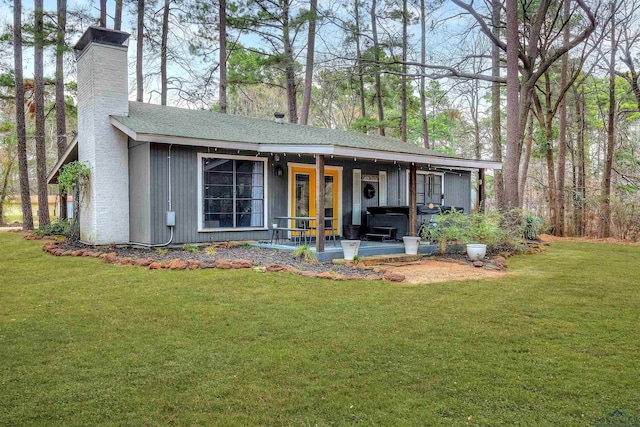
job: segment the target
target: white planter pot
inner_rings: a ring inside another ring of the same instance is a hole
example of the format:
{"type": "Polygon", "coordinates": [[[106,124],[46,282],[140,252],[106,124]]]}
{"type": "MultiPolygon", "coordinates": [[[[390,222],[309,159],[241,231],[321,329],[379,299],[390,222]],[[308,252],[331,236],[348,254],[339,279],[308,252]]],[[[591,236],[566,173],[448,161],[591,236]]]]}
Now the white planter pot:
{"type": "Polygon", "coordinates": [[[344,255],[344,259],[349,261],[353,260],[356,255],[358,254],[358,250],[360,245],[361,240],[340,240],[344,255]]]}
{"type": "Polygon", "coordinates": [[[405,254],[412,255],[416,255],[418,252],[419,245],[420,241],[420,237],[410,236],[403,236],[403,240],[405,248],[405,254]]]}
{"type": "Polygon", "coordinates": [[[468,244],[466,245],[467,251],[467,256],[472,260],[481,260],[485,257],[486,251],[486,244],[477,244],[473,243],[475,244],[468,244]]]}

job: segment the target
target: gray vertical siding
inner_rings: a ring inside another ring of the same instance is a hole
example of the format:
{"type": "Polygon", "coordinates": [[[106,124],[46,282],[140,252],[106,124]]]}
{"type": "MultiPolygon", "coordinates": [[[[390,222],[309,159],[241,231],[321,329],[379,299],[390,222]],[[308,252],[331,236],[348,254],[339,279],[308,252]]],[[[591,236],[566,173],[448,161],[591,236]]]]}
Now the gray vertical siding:
{"type": "MultiPolygon", "coordinates": [[[[281,156],[278,162],[269,153],[266,170],[268,183],[267,194],[267,222],[264,229],[246,231],[198,232],[198,191],[198,152],[207,152],[207,148],[173,145],[171,149],[171,177],[172,209],[176,214],[176,226],[173,240],[174,244],[236,240],[268,240],[270,236],[269,226],[276,216],[288,215],[288,162],[315,165],[315,159],[311,156],[281,156]],[[282,168],[283,173],[281,177],[276,176],[276,165],[282,168]]],[[[140,227],[140,231],[135,231],[132,223],[132,236],[136,235],[142,238],[148,230],[149,243],[157,244],[168,242],[170,235],[170,228],[166,226],[166,212],[169,208],[168,203],[168,144],[147,144],[148,148],[149,167],[148,180],[142,179],[137,183],[132,175],[132,199],[141,200],[148,196],[148,224],[141,220],[135,223],[135,227],[140,227]],[[149,190],[144,192],[145,184],[149,190]]],[[[381,162],[373,163],[360,160],[331,158],[326,156],[326,165],[342,167],[342,210],[341,225],[351,224],[352,190],[353,169],[360,169],[363,174],[377,174],[381,171],[386,171],[388,180],[387,191],[388,205],[406,205],[406,169],[395,164],[381,162]]],[[[467,213],[470,209],[470,174],[464,171],[460,177],[456,174],[445,174],[445,204],[464,207],[467,213]]],[[[237,154],[236,151],[217,150],[218,154],[237,154]]],[[[134,167],[143,162],[141,158],[136,157],[137,152],[134,156],[134,167]]],[[[144,157],[144,152],[140,151],[140,157],[144,157]]],[[[366,206],[374,204],[370,200],[366,206]]]]}
{"type": "Polygon", "coordinates": [[[445,173],[444,179],[445,181],[444,189],[445,187],[444,205],[447,206],[463,207],[465,213],[471,213],[471,174],[467,171],[462,171],[459,173],[445,173]]]}
{"type": "Polygon", "coordinates": [[[129,201],[130,241],[149,244],[151,241],[151,234],[150,179],[150,144],[130,141],[128,161],[129,165],[129,201]]]}
{"type": "MultiPolygon", "coordinates": [[[[173,244],[239,240],[264,240],[269,238],[270,234],[269,230],[234,231],[216,232],[198,232],[198,192],[202,190],[198,188],[198,152],[207,152],[206,148],[173,145],[171,149],[171,199],[172,209],[176,214],[176,223],[173,240],[173,244]]],[[[151,236],[154,244],[168,242],[170,236],[170,228],[166,226],[166,212],[168,208],[168,144],[152,144],[151,149],[151,236]]],[[[269,184],[273,181],[274,169],[269,162],[267,168],[269,184]]],[[[220,150],[219,154],[237,154],[220,150]]],[[[270,197],[267,203],[273,203],[270,197]]]]}
{"type": "Polygon", "coordinates": [[[279,161],[276,162],[273,156],[269,156],[269,161],[267,166],[268,178],[268,197],[267,206],[268,220],[267,225],[274,223],[274,217],[283,216],[288,216],[288,176],[287,157],[279,154],[279,161]],[[277,177],[275,170],[278,165],[284,173],[281,177],[277,177]]]}

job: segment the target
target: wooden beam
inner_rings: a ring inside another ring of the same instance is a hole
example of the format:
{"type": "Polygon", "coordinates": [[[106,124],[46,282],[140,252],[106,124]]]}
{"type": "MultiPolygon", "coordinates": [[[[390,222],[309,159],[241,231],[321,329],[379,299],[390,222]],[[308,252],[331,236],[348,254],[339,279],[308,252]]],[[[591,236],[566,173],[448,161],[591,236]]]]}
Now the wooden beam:
{"type": "Polygon", "coordinates": [[[417,181],[417,166],[412,162],[410,166],[409,183],[409,236],[416,236],[417,232],[417,191],[416,187],[417,181]]]}
{"type": "Polygon", "coordinates": [[[316,154],[316,252],[320,253],[324,252],[325,244],[325,208],[324,204],[325,178],[324,170],[325,166],[325,160],[324,155],[316,154]]]}

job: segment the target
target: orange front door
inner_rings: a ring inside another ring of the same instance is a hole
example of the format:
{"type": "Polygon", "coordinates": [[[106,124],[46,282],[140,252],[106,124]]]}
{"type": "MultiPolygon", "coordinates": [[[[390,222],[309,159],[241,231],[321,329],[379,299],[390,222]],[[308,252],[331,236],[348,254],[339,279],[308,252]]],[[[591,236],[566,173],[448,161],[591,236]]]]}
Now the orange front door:
{"type": "MultiPolygon", "coordinates": [[[[301,166],[291,166],[290,172],[290,193],[291,195],[290,216],[301,217],[314,217],[317,215],[316,204],[316,172],[315,167],[301,166]]],[[[324,201],[326,218],[334,217],[338,219],[340,215],[339,208],[339,191],[341,171],[338,169],[327,167],[325,169],[324,201]]],[[[333,221],[333,230],[327,230],[327,234],[338,234],[338,220],[333,221]]]]}

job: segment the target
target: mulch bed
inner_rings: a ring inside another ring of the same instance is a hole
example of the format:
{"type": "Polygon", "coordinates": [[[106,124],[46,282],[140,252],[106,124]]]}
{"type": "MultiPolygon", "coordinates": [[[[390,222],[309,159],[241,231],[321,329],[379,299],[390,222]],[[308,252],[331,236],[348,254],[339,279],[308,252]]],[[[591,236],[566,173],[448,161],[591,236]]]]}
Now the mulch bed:
{"type": "MultiPolygon", "coordinates": [[[[362,279],[401,282],[405,280],[405,276],[395,271],[393,265],[366,266],[362,263],[339,264],[312,262],[295,256],[293,251],[251,246],[245,243],[220,242],[207,245],[186,245],[155,248],[125,245],[93,246],[62,240],[48,241],[42,249],[56,256],[85,256],[99,258],[110,264],[126,266],[137,266],[153,269],[169,269],[173,270],[194,269],[252,269],[257,272],[277,272],[284,271],[303,276],[317,277],[335,280],[362,279]]],[[[446,254],[446,259],[468,265],[493,270],[503,270],[506,266],[507,253],[500,253],[504,256],[493,256],[498,254],[490,253],[483,262],[472,262],[463,254],[446,254]]],[[[530,241],[529,252],[534,253],[541,251],[542,244],[530,241]]],[[[24,236],[28,239],[48,239],[30,233],[24,236]]],[[[498,252],[498,248],[494,248],[494,252],[498,252]]]]}
{"type": "Polygon", "coordinates": [[[150,248],[139,246],[118,245],[102,246],[89,246],[76,242],[57,241],[46,243],[43,249],[56,256],[86,256],[100,258],[105,262],[117,265],[134,265],[154,269],[171,269],[175,270],[216,268],[225,269],[252,269],[258,272],[268,272],[285,271],[304,276],[313,276],[338,280],[355,279],[382,280],[385,274],[384,268],[350,264],[337,265],[332,263],[314,263],[293,255],[293,251],[256,247],[243,244],[232,244],[228,242],[217,243],[208,246],[196,245],[171,246],[159,248],[150,248]]]}

